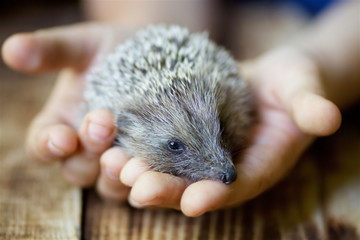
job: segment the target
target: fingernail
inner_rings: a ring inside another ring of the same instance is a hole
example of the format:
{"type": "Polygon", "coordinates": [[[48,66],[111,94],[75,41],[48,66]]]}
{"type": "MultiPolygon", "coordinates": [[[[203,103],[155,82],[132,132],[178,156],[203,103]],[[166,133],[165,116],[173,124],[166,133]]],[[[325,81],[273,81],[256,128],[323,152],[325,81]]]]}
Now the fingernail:
{"type": "Polygon", "coordinates": [[[114,171],[111,169],[107,167],[106,166],[105,171],[106,173],[109,178],[116,181],[119,181],[119,174],[118,174],[114,171]]]}
{"type": "Polygon", "coordinates": [[[156,198],[152,200],[141,203],[137,202],[129,195],[128,200],[129,204],[134,207],[139,208],[140,208],[148,206],[153,206],[160,205],[162,203],[162,199],[160,198],[156,198]]]}
{"type": "Polygon", "coordinates": [[[63,156],[65,153],[65,152],[55,145],[52,140],[49,140],[47,146],[48,144],[48,147],[52,153],[59,156],[63,156]]]}
{"type": "Polygon", "coordinates": [[[136,208],[140,208],[144,207],[148,205],[147,202],[143,203],[139,203],[133,200],[134,199],[130,196],[129,195],[128,201],[130,205],[136,208]]]}
{"type": "Polygon", "coordinates": [[[94,123],[90,122],[88,127],[88,131],[90,138],[94,140],[95,141],[102,141],[109,137],[112,133],[113,132],[109,129],[101,125],[94,123]]]}

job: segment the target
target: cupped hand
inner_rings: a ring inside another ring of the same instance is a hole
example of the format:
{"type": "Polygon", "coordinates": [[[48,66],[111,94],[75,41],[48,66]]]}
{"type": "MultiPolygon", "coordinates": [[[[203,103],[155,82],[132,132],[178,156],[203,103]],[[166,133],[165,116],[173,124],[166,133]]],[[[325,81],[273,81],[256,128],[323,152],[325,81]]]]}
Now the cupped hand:
{"type": "Polygon", "coordinates": [[[240,204],[259,195],[277,182],[289,171],[316,136],[323,136],[331,134],[339,128],[341,121],[341,115],[339,109],[330,101],[326,99],[326,93],[323,88],[320,70],[315,61],[304,52],[294,47],[284,47],[269,52],[258,58],[240,65],[240,71],[245,79],[252,85],[256,98],[258,119],[252,130],[250,145],[239,157],[236,166],[239,178],[229,186],[215,181],[205,180],[190,184],[181,178],[154,172],[142,167],[143,163],[138,159],[132,159],[126,163],[121,174],[121,181],[125,184],[132,187],[129,200],[134,207],[167,207],[179,209],[187,216],[198,216],[209,211],[240,204]],[[131,176],[129,172],[137,173],[131,176]]]}
{"type": "Polygon", "coordinates": [[[82,94],[84,85],[84,77],[91,63],[95,61],[101,61],[101,57],[118,43],[132,35],[134,31],[123,27],[102,24],[90,23],[42,30],[31,33],[21,33],[13,35],[6,40],[2,48],[2,56],[6,64],[12,68],[19,71],[33,74],[61,70],[54,88],[45,106],[32,122],[29,128],[26,141],[26,147],[31,157],[39,162],[50,162],[61,161],[63,174],[68,181],[78,186],[85,187],[91,186],[96,183],[98,191],[106,198],[119,201],[127,199],[129,188],[119,182],[119,171],[128,159],[120,148],[111,148],[116,134],[113,117],[109,111],[99,109],[83,115],[85,111],[82,94]],[[112,161],[115,157],[116,161],[112,161]]]}

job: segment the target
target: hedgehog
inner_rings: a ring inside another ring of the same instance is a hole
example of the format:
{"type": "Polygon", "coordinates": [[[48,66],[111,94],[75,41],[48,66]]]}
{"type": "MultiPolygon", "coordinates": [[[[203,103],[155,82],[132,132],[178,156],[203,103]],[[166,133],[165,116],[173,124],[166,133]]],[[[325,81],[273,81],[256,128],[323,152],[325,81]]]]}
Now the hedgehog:
{"type": "Polygon", "coordinates": [[[227,184],[235,182],[237,175],[233,160],[245,147],[249,129],[253,121],[253,102],[249,85],[240,78],[236,62],[227,50],[210,40],[207,32],[197,33],[190,33],[188,29],[179,26],[153,25],[137,32],[135,37],[119,45],[100,62],[92,67],[87,77],[84,95],[89,110],[100,108],[108,109],[114,114],[115,122],[118,131],[114,144],[123,147],[128,155],[142,158],[152,170],[179,176],[194,182],[206,179],[215,180],[227,184]]]}

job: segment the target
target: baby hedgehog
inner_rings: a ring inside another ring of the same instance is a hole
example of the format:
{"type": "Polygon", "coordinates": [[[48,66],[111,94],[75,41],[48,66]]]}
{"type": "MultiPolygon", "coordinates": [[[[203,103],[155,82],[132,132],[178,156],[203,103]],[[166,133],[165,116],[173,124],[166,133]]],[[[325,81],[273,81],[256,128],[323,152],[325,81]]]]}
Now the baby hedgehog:
{"type": "Polygon", "coordinates": [[[88,76],[84,96],[90,110],[98,108],[107,108],[114,114],[118,131],[115,144],[122,146],[129,156],[138,156],[145,160],[153,170],[184,177],[193,181],[205,179],[219,180],[227,185],[236,180],[237,174],[231,159],[244,147],[244,141],[251,123],[252,101],[248,86],[239,76],[236,63],[227,51],[210,40],[207,33],[190,34],[187,29],[177,26],[156,25],[138,32],[134,39],[129,40],[119,46],[98,65],[92,68],[88,76]]]}

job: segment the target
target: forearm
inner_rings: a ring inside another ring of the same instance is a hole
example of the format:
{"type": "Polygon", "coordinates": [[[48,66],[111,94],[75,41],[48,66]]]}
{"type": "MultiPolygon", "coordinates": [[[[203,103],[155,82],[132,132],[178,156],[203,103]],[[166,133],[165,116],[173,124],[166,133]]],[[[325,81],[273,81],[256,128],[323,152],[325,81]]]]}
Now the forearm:
{"type": "Polygon", "coordinates": [[[336,4],[321,16],[314,23],[300,39],[299,43],[315,60],[318,63],[323,80],[323,84],[328,98],[336,103],[339,107],[345,107],[360,99],[360,7],[360,1],[347,1],[336,4]]]}

